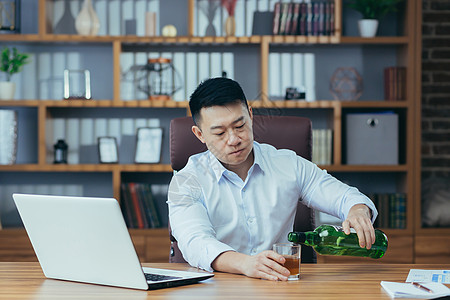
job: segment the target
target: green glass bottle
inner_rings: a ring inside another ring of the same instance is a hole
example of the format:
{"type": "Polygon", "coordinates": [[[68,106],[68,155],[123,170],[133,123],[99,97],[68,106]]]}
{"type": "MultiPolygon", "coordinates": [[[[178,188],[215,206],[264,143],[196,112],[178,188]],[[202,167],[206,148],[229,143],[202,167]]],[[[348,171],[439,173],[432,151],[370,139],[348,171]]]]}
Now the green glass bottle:
{"type": "Polygon", "coordinates": [[[330,225],[321,225],[311,232],[290,232],[288,235],[288,240],[293,243],[302,244],[313,247],[316,252],[322,255],[332,255],[339,256],[343,255],[350,256],[377,258],[381,258],[386,252],[388,244],[388,240],[386,235],[381,230],[375,229],[375,235],[376,239],[374,244],[368,249],[360,247],[358,237],[354,229],[351,229],[352,232],[347,236],[343,230],[342,227],[330,225]]]}

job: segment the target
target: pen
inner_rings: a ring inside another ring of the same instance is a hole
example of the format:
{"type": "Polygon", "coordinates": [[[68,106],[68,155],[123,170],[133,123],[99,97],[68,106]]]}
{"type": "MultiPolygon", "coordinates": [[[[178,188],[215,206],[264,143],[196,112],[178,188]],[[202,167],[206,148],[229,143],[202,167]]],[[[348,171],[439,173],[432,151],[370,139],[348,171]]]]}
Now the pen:
{"type": "Polygon", "coordinates": [[[432,290],[417,282],[411,282],[411,284],[418,288],[426,291],[430,293],[434,293],[433,292],[432,290]]]}

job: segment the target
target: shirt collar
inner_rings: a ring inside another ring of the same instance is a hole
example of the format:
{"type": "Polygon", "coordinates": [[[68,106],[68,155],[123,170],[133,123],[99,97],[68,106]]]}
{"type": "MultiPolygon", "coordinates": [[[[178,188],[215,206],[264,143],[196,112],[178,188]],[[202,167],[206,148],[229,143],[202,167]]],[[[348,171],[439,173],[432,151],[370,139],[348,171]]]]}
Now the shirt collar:
{"type": "MultiPolygon", "coordinates": [[[[208,151],[208,154],[211,168],[216,178],[217,183],[221,179],[225,172],[229,172],[222,164],[211,152],[212,151],[208,151]]],[[[264,162],[262,158],[262,155],[260,147],[258,142],[254,141],[253,143],[254,161],[254,162],[250,169],[255,168],[255,166],[259,167],[259,168],[263,173],[264,171],[264,162]]]]}

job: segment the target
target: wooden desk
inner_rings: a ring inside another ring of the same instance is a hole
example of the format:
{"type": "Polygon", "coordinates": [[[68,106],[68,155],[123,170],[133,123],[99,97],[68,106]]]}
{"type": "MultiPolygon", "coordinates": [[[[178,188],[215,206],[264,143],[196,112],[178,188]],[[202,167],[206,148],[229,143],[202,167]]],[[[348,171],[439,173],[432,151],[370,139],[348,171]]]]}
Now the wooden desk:
{"type": "MultiPolygon", "coordinates": [[[[216,273],[215,277],[198,284],[166,289],[151,291],[143,291],[46,279],[43,275],[38,263],[9,263],[1,262],[0,267],[0,299],[137,299],[269,299],[273,300],[284,299],[390,299],[379,284],[381,280],[404,282],[411,268],[426,269],[450,269],[450,265],[410,264],[308,264],[302,265],[300,281],[284,282],[274,282],[249,278],[244,276],[221,273],[216,273]]],[[[184,264],[145,264],[145,266],[162,267],[184,270],[196,270],[184,264]]]]}

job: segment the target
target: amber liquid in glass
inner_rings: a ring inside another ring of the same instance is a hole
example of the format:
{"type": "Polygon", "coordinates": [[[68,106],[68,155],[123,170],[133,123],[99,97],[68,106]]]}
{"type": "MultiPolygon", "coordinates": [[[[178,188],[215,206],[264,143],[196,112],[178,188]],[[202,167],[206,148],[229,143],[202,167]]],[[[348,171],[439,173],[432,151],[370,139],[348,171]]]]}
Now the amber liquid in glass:
{"type": "Polygon", "coordinates": [[[298,279],[300,274],[300,260],[298,256],[283,255],[286,260],[284,267],[288,269],[290,271],[290,275],[288,279],[298,279]]]}

